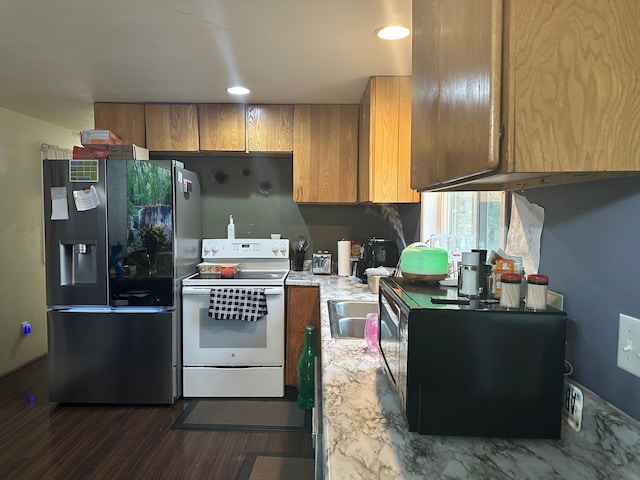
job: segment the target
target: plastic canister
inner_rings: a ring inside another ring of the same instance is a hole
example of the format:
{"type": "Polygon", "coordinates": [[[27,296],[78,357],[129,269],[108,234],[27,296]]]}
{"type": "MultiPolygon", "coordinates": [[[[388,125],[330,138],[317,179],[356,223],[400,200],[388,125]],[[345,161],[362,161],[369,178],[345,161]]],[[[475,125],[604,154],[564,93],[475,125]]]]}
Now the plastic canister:
{"type": "Polygon", "coordinates": [[[504,308],[519,308],[520,304],[521,280],[521,275],[517,273],[506,272],[501,275],[501,287],[500,306],[504,308]]]}
{"type": "Polygon", "coordinates": [[[530,274],[527,278],[527,284],[526,307],[529,309],[538,310],[542,310],[546,309],[546,302],[549,278],[545,275],[535,274],[530,274]]]}

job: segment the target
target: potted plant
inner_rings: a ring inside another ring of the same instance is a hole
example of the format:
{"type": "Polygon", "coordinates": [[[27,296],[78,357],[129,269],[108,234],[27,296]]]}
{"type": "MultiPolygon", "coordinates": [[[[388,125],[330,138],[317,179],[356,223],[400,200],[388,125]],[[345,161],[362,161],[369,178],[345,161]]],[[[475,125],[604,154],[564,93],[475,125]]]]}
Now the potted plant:
{"type": "Polygon", "coordinates": [[[164,226],[149,226],[147,227],[143,227],[138,230],[139,235],[143,245],[145,248],[149,257],[149,273],[151,274],[155,273],[157,256],[162,247],[166,244],[167,240],[166,230],[165,230],[164,226]]]}

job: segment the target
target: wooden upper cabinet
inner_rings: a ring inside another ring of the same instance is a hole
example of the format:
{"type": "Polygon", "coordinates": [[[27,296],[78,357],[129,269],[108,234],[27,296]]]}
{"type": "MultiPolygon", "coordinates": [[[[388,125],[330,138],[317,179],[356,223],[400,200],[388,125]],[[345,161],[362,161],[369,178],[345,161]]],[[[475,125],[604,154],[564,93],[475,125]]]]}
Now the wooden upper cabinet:
{"type": "Polygon", "coordinates": [[[198,104],[200,139],[200,149],[206,151],[257,152],[291,153],[293,149],[293,107],[289,105],[250,105],[246,106],[242,104],[198,104]]]}
{"type": "Polygon", "coordinates": [[[110,130],[120,137],[124,144],[134,144],[142,147],[146,147],[145,134],[145,111],[144,104],[101,103],[94,103],[94,128],[110,130]]]}
{"type": "Polygon", "coordinates": [[[500,91],[499,75],[500,67],[493,55],[501,36],[499,24],[501,0],[470,0],[450,3],[446,0],[413,0],[412,133],[412,151],[411,184],[413,188],[419,189],[492,171],[498,166],[497,143],[499,139],[499,98],[495,93],[500,91]]]}
{"type": "Polygon", "coordinates": [[[246,111],[246,144],[248,152],[276,152],[291,153],[293,149],[293,105],[248,105],[246,111]]]}
{"type": "Polygon", "coordinates": [[[196,105],[186,104],[145,104],[145,116],[147,148],[153,151],[162,151],[191,152],[199,150],[198,118],[196,105]]]}
{"type": "Polygon", "coordinates": [[[198,108],[200,147],[201,150],[210,151],[227,151],[242,152],[246,150],[246,110],[244,104],[199,104],[198,108]]]}
{"type": "Polygon", "coordinates": [[[413,0],[412,133],[412,187],[419,189],[457,189],[464,190],[515,189],[609,177],[640,171],[640,90],[638,62],[631,61],[640,49],[640,4],[635,0],[608,2],[590,1],[587,9],[582,0],[469,0],[458,2],[443,0],[413,0]]]}
{"type": "Polygon", "coordinates": [[[419,202],[420,194],[410,188],[411,146],[411,76],[406,76],[371,77],[363,94],[360,105],[359,136],[358,198],[360,202],[389,203],[419,202]]]}
{"type": "Polygon", "coordinates": [[[357,202],[358,124],[358,105],[294,105],[293,187],[294,201],[300,203],[348,204],[357,202]]]}

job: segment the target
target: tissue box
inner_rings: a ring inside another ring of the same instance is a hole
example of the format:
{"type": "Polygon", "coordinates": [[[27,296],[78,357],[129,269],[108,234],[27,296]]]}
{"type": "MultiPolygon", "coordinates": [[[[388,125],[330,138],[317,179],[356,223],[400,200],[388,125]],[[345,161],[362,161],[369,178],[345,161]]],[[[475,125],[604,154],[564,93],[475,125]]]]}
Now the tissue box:
{"type": "Polygon", "coordinates": [[[375,294],[378,294],[381,275],[368,275],[367,277],[367,281],[368,287],[371,292],[375,294]]]}
{"type": "Polygon", "coordinates": [[[125,144],[121,145],[109,145],[109,160],[129,160],[133,159],[138,160],[149,160],[149,150],[145,148],[138,146],[134,144],[125,144]]]}

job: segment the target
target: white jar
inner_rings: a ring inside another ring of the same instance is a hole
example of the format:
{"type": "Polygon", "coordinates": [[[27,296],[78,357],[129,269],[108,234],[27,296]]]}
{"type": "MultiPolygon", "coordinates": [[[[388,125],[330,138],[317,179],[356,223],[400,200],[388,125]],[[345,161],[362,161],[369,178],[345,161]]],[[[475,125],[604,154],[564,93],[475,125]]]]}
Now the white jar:
{"type": "Polygon", "coordinates": [[[546,275],[532,274],[527,277],[527,284],[526,307],[533,310],[542,310],[546,309],[547,301],[546,302],[549,278],[546,275]]]}
{"type": "Polygon", "coordinates": [[[518,273],[502,273],[501,280],[501,287],[500,306],[503,308],[514,309],[520,307],[521,277],[518,273]]]}

